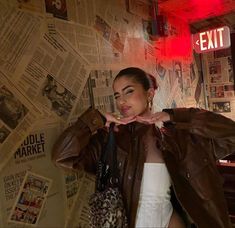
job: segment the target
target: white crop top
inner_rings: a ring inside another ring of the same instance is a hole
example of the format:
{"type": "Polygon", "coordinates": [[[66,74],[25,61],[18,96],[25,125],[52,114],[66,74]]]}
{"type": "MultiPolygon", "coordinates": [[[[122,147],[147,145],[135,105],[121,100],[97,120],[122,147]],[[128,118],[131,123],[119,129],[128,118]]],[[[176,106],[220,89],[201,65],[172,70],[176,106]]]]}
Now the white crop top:
{"type": "Polygon", "coordinates": [[[147,228],[148,227],[154,228],[155,227],[159,227],[163,228],[168,226],[173,210],[172,205],[170,201],[170,190],[171,182],[169,174],[167,169],[165,163],[145,163],[144,166],[143,176],[141,185],[139,202],[136,220],[136,227],[140,228],[141,227],[147,228]]]}

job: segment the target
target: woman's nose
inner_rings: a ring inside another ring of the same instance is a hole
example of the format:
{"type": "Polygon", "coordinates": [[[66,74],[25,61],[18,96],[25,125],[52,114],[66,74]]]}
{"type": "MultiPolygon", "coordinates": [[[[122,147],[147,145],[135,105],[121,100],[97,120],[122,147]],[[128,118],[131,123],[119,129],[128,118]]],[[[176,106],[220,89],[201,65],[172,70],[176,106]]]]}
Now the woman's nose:
{"type": "Polygon", "coordinates": [[[126,103],[126,100],[122,95],[119,99],[119,104],[121,105],[126,103]]]}

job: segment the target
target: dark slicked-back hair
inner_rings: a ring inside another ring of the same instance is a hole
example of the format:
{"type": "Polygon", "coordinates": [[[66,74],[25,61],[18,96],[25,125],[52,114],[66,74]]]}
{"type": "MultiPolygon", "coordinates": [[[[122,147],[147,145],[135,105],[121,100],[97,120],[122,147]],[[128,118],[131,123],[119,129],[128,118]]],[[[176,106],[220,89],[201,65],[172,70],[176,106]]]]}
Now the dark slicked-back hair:
{"type": "Polygon", "coordinates": [[[157,84],[155,79],[154,76],[151,75],[147,73],[143,70],[139,68],[134,67],[130,67],[122,70],[117,74],[114,80],[114,81],[122,77],[124,77],[129,78],[142,85],[143,87],[146,91],[151,88],[153,88],[155,91],[157,88],[157,84]]]}

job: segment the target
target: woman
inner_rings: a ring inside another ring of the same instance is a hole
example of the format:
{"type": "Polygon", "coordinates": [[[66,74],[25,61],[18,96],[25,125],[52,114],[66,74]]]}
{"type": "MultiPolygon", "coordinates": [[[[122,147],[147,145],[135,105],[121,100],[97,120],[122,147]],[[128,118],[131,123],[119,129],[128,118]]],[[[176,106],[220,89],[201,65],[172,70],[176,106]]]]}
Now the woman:
{"type": "Polygon", "coordinates": [[[235,123],[231,120],[217,114],[203,110],[192,108],[188,109],[184,108],[164,110],[153,114],[151,107],[156,84],[152,77],[139,68],[126,68],[118,73],[113,83],[113,89],[117,107],[121,114],[122,118],[109,114],[101,115],[99,111],[90,109],[81,116],[74,125],[65,130],[56,142],[53,151],[53,160],[58,166],[77,170],[83,168],[89,172],[95,172],[96,164],[107,135],[104,125],[108,126],[112,122],[116,123],[116,136],[118,160],[118,165],[120,170],[121,188],[128,219],[129,227],[186,227],[176,210],[176,206],[180,205],[185,218],[200,227],[227,227],[231,227],[229,219],[221,181],[216,166],[216,159],[221,159],[235,151],[235,123]],[[174,193],[179,204],[172,204],[170,200],[170,188],[171,184],[174,193]],[[164,123],[160,131],[154,124],[164,123]]]}

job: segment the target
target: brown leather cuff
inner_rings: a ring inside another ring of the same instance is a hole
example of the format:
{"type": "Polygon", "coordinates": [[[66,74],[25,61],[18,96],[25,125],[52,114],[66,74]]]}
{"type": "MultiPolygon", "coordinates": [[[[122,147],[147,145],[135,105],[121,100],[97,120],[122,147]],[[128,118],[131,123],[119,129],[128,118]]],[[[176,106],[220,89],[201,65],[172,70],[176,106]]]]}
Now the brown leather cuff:
{"type": "Polygon", "coordinates": [[[177,108],[173,109],[163,109],[163,111],[168,113],[170,116],[170,121],[175,122],[182,122],[186,123],[190,122],[190,116],[191,118],[190,112],[190,108],[177,108]]]}
{"type": "Polygon", "coordinates": [[[105,119],[98,110],[90,108],[82,114],[79,118],[80,120],[88,126],[91,132],[92,133],[96,132],[98,129],[103,127],[105,122],[105,119]]]}

